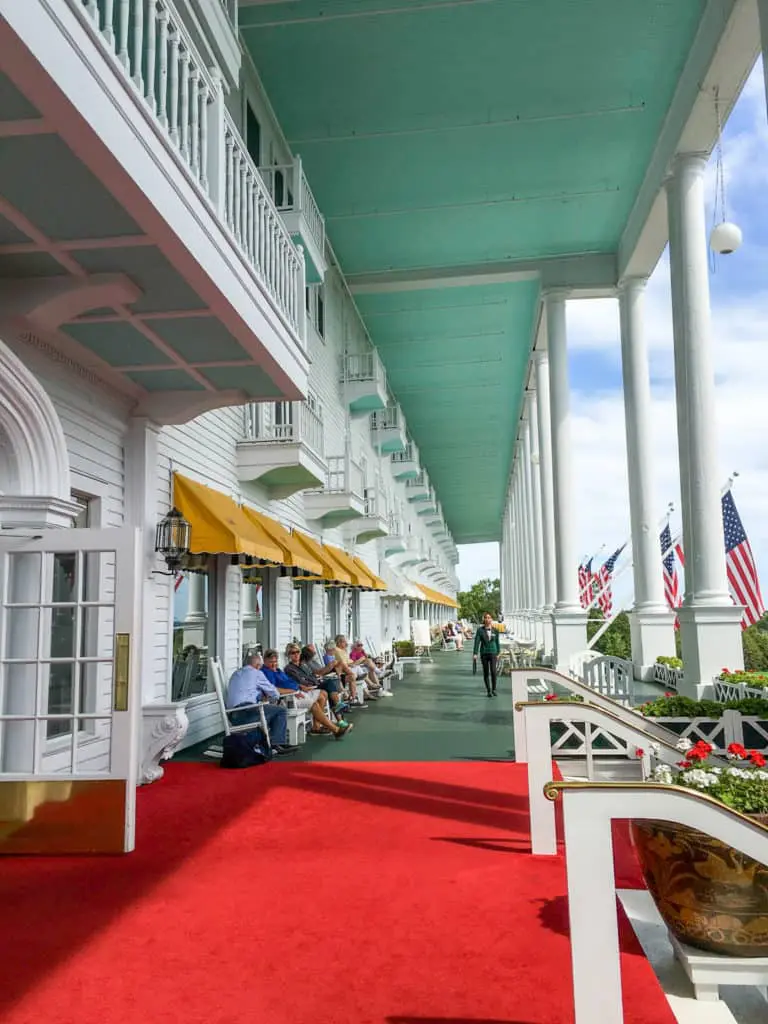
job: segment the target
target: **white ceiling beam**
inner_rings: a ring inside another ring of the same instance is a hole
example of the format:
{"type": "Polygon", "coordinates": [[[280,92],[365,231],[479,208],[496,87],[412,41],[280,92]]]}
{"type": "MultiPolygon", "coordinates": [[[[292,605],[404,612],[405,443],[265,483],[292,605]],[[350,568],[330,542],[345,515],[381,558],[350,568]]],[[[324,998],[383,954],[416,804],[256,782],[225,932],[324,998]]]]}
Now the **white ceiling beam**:
{"type": "Polygon", "coordinates": [[[416,291],[511,283],[539,280],[542,288],[565,288],[579,292],[584,297],[601,297],[615,292],[617,281],[617,266],[615,254],[585,253],[561,257],[479,264],[458,267],[426,268],[379,273],[350,275],[347,282],[353,295],[416,291]]]}

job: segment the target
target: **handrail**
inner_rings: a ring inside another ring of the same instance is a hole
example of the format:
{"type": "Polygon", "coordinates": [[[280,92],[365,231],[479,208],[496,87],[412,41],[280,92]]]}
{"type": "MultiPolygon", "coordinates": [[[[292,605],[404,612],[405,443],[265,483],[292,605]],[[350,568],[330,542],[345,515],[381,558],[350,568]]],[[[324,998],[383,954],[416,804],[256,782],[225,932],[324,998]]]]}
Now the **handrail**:
{"type": "MultiPolygon", "coordinates": [[[[642,728],[625,723],[617,716],[597,706],[579,702],[522,702],[515,704],[515,717],[525,717],[528,742],[528,780],[532,853],[536,855],[553,855],[557,852],[556,829],[554,808],[543,793],[552,773],[552,757],[550,731],[551,722],[564,718],[561,708],[578,709],[578,715],[572,714],[571,719],[589,726],[608,726],[611,734],[629,743],[642,744],[640,757],[644,778],[650,774],[651,758],[650,741],[654,744],[656,759],[673,766],[679,763],[681,755],[674,744],[651,738],[642,728]]],[[[588,769],[591,774],[591,730],[587,728],[586,744],[588,769]]]]}
{"type": "Polygon", "coordinates": [[[575,1015],[575,1024],[623,1024],[623,1014],[611,821],[618,819],[659,819],[677,823],[710,835],[758,862],[768,863],[768,827],[722,804],[705,794],[687,788],[649,783],[575,783],[549,782],[546,788],[550,801],[562,796],[575,1015]]]}
{"type": "MultiPolygon", "coordinates": [[[[606,711],[628,726],[642,730],[645,738],[649,740],[674,744],[680,739],[674,732],[643,716],[639,713],[592,689],[585,684],[553,669],[535,667],[511,670],[513,703],[525,702],[528,698],[528,680],[533,679],[557,684],[583,697],[589,703],[606,711]]],[[[526,733],[526,724],[521,715],[513,718],[515,759],[519,762],[526,762],[528,743],[526,733]]]]}

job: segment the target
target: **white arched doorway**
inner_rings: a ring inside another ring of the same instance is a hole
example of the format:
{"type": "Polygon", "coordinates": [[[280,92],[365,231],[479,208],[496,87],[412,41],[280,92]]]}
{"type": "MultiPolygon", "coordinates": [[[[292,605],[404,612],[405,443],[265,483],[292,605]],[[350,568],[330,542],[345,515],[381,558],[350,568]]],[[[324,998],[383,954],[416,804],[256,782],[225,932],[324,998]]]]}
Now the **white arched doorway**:
{"type": "Polygon", "coordinates": [[[1,339],[0,342],[0,529],[38,530],[42,528],[71,526],[78,507],[71,499],[69,462],[66,443],[60,420],[48,394],[32,373],[1,339]]]}
{"type": "Polygon", "coordinates": [[[0,340],[0,808],[4,822],[0,853],[113,852],[132,849],[140,708],[137,578],[140,555],[140,532],[129,527],[112,529],[72,528],[79,505],[71,498],[69,460],[63,428],[49,395],[22,361],[0,340]],[[47,826],[39,804],[62,803],[47,826]]]}

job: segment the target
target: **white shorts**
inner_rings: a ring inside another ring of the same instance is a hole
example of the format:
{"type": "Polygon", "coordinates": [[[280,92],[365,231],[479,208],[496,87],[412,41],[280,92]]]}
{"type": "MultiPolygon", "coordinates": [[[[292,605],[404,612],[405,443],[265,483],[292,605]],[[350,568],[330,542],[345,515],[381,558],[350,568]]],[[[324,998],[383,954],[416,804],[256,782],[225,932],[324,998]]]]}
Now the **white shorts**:
{"type": "Polygon", "coordinates": [[[368,676],[368,670],[365,666],[361,665],[353,665],[352,667],[356,678],[359,679],[368,676]]]}
{"type": "Polygon", "coordinates": [[[320,698],[321,691],[318,689],[313,689],[309,691],[296,692],[293,696],[296,707],[301,710],[309,710],[320,698]]]}

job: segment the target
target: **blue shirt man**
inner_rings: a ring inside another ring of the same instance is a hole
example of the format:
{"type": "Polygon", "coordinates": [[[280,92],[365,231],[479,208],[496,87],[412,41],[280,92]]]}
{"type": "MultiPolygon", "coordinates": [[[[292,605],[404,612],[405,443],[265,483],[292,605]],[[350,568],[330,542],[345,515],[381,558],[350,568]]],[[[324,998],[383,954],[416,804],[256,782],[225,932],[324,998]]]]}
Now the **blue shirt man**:
{"type": "MultiPolygon", "coordinates": [[[[262,670],[262,660],[260,655],[256,654],[250,657],[244,666],[233,673],[228,686],[226,704],[229,709],[237,709],[244,705],[260,703],[266,700],[275,701],[281,696],[278,688],[268,679],[262,670]]],[[[263,709],[273,747],[278,750],[295,749],[287,747],[287,710],[277,703],[269,703],[263,709]]],[[[235,710],[230,717],[232,724],[237,725],[260,722],[259,708],[247,707],[242,710],[235,710]]]]}

